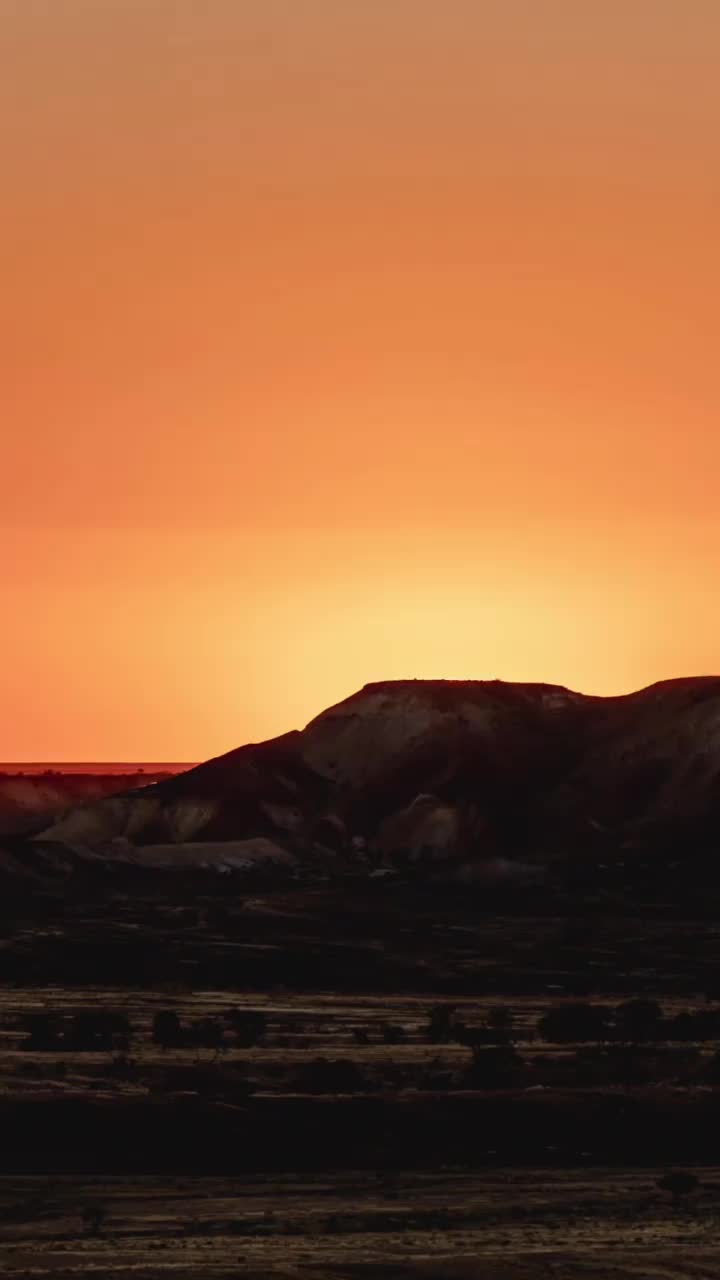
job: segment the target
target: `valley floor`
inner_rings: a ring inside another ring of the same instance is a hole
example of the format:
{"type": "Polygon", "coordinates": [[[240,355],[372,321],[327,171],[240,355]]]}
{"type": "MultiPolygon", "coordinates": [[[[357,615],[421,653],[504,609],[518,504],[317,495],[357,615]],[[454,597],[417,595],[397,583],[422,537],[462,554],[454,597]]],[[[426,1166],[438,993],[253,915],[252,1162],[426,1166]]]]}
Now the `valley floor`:
{"type": "Polygon", "coordinates": [[[711,901],[680,919],[664,902],[631,913],[602,903],[573,916],[555,899],[522,913],[483,899],[360,885],[204,894],[184,885],[171,901],[162,893],[141,895],[112,884],[104,895],[59,892],[5,905],[0,950],[0,1275],[58,1280],[149,1280],[166,1275],[186,1280],[581,1280],[714,1280],[720,1271],[720,932],[711,901]],[[657,1184],[678,1168],[691,1174],[686,1191],[674,1195],[657,1184]],[[653,1026],[629,1025],[627,1006],[653,1026]]]}
{"type": "Polygon", "coordinates": [[[332,1176],[278,1176],[228,1180],[217,1178],[0,1179],[0,1252],[3,1276],[69,1278],[93,1275],[116,1280],[145,1280],[166,1275],[188,1280],[243,1276],[244,1280],[405,1280],[606,1280],[707,1280],[716,1275],[720,1240],[720,1169],[704,1169],[700,1187],[685,1203],[677,1204],[657,1188],[654,1170],[595,1169],[527,1171],[501,1169],[479,1175],[455,1170],[387,1175],[347,1172],[332,1176]],[[87,1223],[88,1206],[97,1207],[102,1220],[87,1223]]]}

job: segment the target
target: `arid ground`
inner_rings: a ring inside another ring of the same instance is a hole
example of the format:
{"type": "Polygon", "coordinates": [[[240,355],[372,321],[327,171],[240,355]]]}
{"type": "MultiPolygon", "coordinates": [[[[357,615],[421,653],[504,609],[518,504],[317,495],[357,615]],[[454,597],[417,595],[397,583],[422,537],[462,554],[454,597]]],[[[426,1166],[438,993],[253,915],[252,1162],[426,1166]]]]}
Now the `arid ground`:
{"type": "Polygon", "coordinates": [[[122,897],[103,915],[78,898],[61,912],[45,901],[42,929],[18,918],[6,924],[4,957],[13,975],[0,990],[0,1254],[3,1275],[124,1278],[303,1277],[307,1280],[476,1280],[586,1280],[711,1280],[720,1246],[720,1173],[717,1161],[720,1012],[711,989],[717,941],[713,922],[694,921],[696,948],[683,949],[661,918],[585,921],[587,972],[604,975],[583,996],[572,990],[578,924],[556,916],[498,915],[462,924],[462,899],[434,903],[435,935],[426,920],[425,967],[411,983],[411,960],[424,924],[419,907],[403,941],[399,886],[380,891],[371,937],[336,904],[334,927],[318,928],[318,891],[264,892],[240,900],[198,895],[193,906],[122,897]],[[407,976],[405,992],[361,989],[361,961],[376,952],[407,976]],[[135,949],[146,947],[148,983],[106,981],[136,934],[135,949]],[[267,980],[268,963],[252,966],[263,947],[303,989],[267,980]],[[97,946],[96,983],[71,980],[74,965],[89,957],[97,946]],[[201,986],[194,974],[218,974],[224,958],[234,981],[201,986]],[[642,979],[643,951],[650,946],[665,963],[642,979]],[[51,955],[65,956],[68,969],[49,982],[51,955]],[[467,994],[485,972],[490,994],[467,994]],[[162,970],[161,955],[171,955],[175,980],[162,970]],[[330,990],[333,973],[347,989],[330,990]],[[679,1188],[664,1180],[681,1173],[679,1188]]]}
{"type": "Polygon", "coordinates": [[[107,1277],[304,1277],[308,1280],[441,1280],[583,1280],[713,1280],[720,1272],[720,957],[717,765],[707,746],[717,715],[720,684],[715,680],[672,683],[608,705],[547,687],[373,686],[296,734],[239,751],[160,784],[102,797],[61,817],[49,830],[8,834],[0,844],[0,1270],[10,1276],[107,1277]]]}
{"type": "Polygon", "coordinates": [[[136,1280],[165,1275],[198,1280],[208,1277],[296,1277],[308,1280],[397,1280],[401,1277],[516,1280],[586,1280],[710,1280],[716,1273],[720,1236],[720,1169],[707,1168],[691,1203],[677,1203],[655,1185],[655,1170],[593,1168],[537,1171],[498,1169],[479,1174],[454,1169],[381,1175],[348,1171],[327,1176],[274,1176],[247,1178],[29,1178],[0,1180],[0,1230],[3,1276],[48,1276],[58,1280],[89,1274],[136,1280]]]}

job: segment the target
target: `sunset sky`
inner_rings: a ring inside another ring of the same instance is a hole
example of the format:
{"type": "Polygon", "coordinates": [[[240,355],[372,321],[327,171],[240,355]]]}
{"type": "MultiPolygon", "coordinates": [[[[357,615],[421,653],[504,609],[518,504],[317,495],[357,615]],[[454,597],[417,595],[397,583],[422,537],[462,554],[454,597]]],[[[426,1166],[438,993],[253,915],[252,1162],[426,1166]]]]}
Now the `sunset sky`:
{"type": "Polygon", "coordinates": [[[435,676],[557,681],[589,692],[620,693],[661,678],[720,669],[720,2],[706,0],[0,0],[2,373],[0,760],[194,760],[295,727],[371,679],[435,676]]]}

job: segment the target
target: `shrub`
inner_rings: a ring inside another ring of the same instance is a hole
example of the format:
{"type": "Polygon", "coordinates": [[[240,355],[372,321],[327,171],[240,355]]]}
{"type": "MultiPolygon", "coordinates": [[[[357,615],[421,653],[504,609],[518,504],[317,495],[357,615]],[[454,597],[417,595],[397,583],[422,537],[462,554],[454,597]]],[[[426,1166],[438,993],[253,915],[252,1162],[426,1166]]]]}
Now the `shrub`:
{"type": "Polygon", "coordinates": [[[435,1044],[450,1043],[455,1039],[456,1022],[455,1018],[456,1010],[455,1006],[439,1005],[433,1008],[430,1013],[427,1035],[428,1042],[435,1044]]]}
{"type": "Polygon", "coordinates": [[[544,1040],[555,1043],[569,1043],[607,1040],[609,1033],[606,1009],[581,1002],[556,1006],[543,1016],[538,1025],[539,1033],[544,1040]]]}
{"type": "Polygon", "coordinates": [[[114,1036],[125,1036],[129,1041],[130,1025],[124,1014],[89,1010],[80,1012],[72,1020],[67,1037],[68,1047],[75,1051],[83,1052],[112,1051],[114,1047],[114,1036]]]}
{"type": "Polygon", "coordinates": [[[106,1217],[106,1212],[102,1205],[96,1202],[90,1202],[83,1206],[81,1213],[83,1224],[90,1234],[97,1235],[106,1217]]]}
{"type": "Polygon", "coordinates": [[[168,1010],[158,1012],[153,1019],[152,1038],[154,1043],[159,1045],[164,1049],[182,1046],[184,1035],[177,1013],[168,1010]]]}
{"type": "Polygon", "coordinates": [[[108,1072],[111,1076],[120,1080],[127,1081],[134,1079],[137,1074],[134,1062],[123,1053],[118,1053],[113,1059],[108,1072]]]}
{"type": "Polygon", "coordinates": [[[255,1010],[245,1010],[233,1009],[228,1015],[228,1021],[235,1033],[238,1046],[244,1048],[252,1048],[263,1038],[267,1031],[267,1018],[263,1012],[255,1010]]]}
{"type": "Polygon", "coordinates": [[[405,1044],[406,1036],[403,1028],[395,1024],[388,1023],[384,1023],[382,1029],[383,1043],[391,1045],[405,1044]]]}
{"type": "Polygon", "coordinates": [[[517,1087],[521,1083],[525,1068],[525,1063],[512,1046],[498,1046],[489,1048],[479,1048],[474,1051],[472,1062],[466,1074],[464,1082],[466,1088],[481,1090],[501,1089],[517,1087]]]}
{"type": "Polygon", "coordinates": [[[500,1005],[490,1009],[487,1020],[487,1024],[488,1030],[496,1036],[498,1040],[507,1041],[511,1039],[514,1017],[512,1010],[506,1006],[500,1005]]]}
{"type": "Polygon", "coordinates": [[[698,1188],[699,1180],[695,1175],[682,1171],[672,1171],[657,1180],[656,1184],[660,1190],[669,1192],[675,1201],[685,1197],[698,1188]]]}
{"type": "Polygon", "coordinates": [[[707,1083],[715,1085],[720,1085],[720,1053],[716,1052],[711,1056],[704,1069],[703,1076],[707,1083]]]}
{"type": "Polygon", "coordinates": [[[22,1043],[22,1048],[27,1051],[44,1052],[55,1050],[62,1046],[62,1033],[56,1016],[51,1014],[30,1014],[22,1020],[22,1027],[27,1033],[27,1039],[22,1043]]]}
{"type": "Polygon", "coordinates": [[[203,1018],[191,1025],[190,1036],[193,1044],[204,1048],[213,1049],[217,1051],[224,1047],[224,1034],[222,1024],[214,1018],[203,1018]]]}
{"type": "Polygon", "coordinates": [[[696,1013],[686,1012],[680,1013],[666,1023],[666,1035],[669,1040],[690,1041],[702,1041],[710,1039],[717,1039],[720,1034],[720,1019],[716,1011],[700,1011],[696,1013]]]}
{"type": "Polygon", "coordinates": [[[661,1007],[656,1001],[644,999],[633,999],[622,1004],[615,1010],[615,1032],[619,1039],[633,1042],[652,1041],[661,1038],[663,1024],[661,1007]]]}

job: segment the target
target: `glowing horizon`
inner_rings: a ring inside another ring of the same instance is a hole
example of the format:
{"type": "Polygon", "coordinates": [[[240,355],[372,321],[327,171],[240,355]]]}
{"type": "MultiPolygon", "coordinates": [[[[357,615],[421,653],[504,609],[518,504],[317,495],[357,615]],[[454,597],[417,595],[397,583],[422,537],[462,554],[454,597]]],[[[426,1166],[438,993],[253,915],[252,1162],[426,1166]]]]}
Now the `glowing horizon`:
{"type": "Polygon", "coordinates": [[[26,0],[7,5],[0,97],[7,155],[3,256],[3,590],[0,757],[9,760],[197,760],[295,728],[371,680],[430,676],[548,681],[591,693],[617,693],[718,668],[720,385],[716,352],[718,271],[716,144],[720,123],[720,9],[710,0],[639,0],[578,7],[574,0],[398,0],[390,6],[335,0],[205,0],[59,0],[53,7],[26,0]]]}

